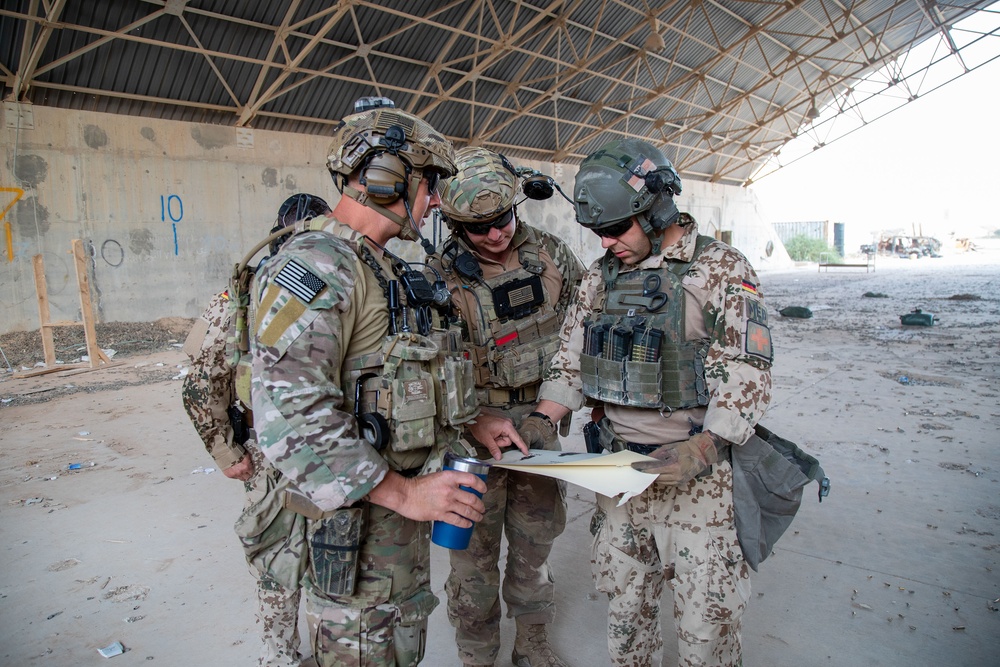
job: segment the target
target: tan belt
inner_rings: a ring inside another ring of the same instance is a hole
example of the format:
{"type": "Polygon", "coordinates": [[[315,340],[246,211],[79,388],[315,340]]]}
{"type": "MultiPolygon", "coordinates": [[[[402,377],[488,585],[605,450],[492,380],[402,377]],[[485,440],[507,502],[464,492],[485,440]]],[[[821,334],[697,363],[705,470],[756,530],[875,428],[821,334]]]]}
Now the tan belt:
{"type": "Polygon", "coordinates": [[[539,393],[540,383],[513,389],[487,388],[477,388],[477,397],[480,405],[491,407],[505,407],[510,405],[532,403],[536,401],[539,393]]]}

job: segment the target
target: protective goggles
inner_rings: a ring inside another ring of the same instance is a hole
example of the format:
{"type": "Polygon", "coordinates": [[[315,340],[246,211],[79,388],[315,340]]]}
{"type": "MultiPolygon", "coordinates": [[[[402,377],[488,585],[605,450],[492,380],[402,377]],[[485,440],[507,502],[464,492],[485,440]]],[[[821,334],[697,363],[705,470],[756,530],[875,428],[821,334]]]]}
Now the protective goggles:
{"type": "Polygon", "coordinates": [[[605,227],[591,229],[594,233],[603,238],[617,238],[630,230],[634,222],[632,218],[629,218],[605,227]]]}
{"type": "Polygon", "coordinates": [[[477,223],[463,223],[463,228],[467,233],[475,235],[487,235],[491,229],[502,229],[510,224],[514,214],[513,207],[506,212],[491,222],[477,223]]]}

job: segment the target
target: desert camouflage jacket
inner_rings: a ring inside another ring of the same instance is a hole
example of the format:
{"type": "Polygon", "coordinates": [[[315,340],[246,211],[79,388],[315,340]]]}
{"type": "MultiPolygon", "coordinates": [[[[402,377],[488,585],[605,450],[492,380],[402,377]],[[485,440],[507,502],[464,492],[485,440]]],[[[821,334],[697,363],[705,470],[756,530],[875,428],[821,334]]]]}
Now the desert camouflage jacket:
{"type": "MultiPolygon", "coordinates": [[[[318,507],[326,512],[350,504],[366,496],[385,477],[389,463],[359,434],[354,416],[346,409],[342,375],[345,360],[379,352],[388,330],[389,313],[385,295],[357,252],[365,238],[331,218],[323,232],[305,232],[289,240],[274,257],[258,269],[250,297],[258,304],[255,328],[250,341],[253,368],[251,390],[257,442],[267,459],[318,507]]],[[[372,245],[369,249],[382,263],[381,250],[372,245]]],[[[384,270],[387,275],[392,272],[387,263],[384,270]]]]}
{"type": "MultiPolygon", "coordinates": [[[[619,436],[628,441],[650,444],[663,444],[686,439],[700,426],[738,445],[749,438],[770,401],[772,349],[763,292],[755,271],[740,251],[716,240],[708,244],[682,279],[687,317],[686,340],[705,338],[711,340],[704,368],[710,397],[708,406],[674,411],[667,415],[653,410],[605,404],[606,413],[619,436]]],[[[600,258],[591,265],[581,284],[578,297],[568,312],[561,331],[562,347],[554,358],[538,396],[576,410],[584,405],[580,372],[580,355],[583,345],[583,321],[592,310],[603,278],[600,258]]],[[[689,215],[683,213],[679,223],[687,225],[683,236],[678,242],[632,267],[622,266],[622,272],[641,269],[654,269],[671,260],[689,262],[694,255],[697,238],[697,225],[689,215]]]]}
{"type": "Polygon", "coordinates": [[[233,430],[227,411],[233,403],[234,393],[231,370],[226,361],[226,338],[230,322],[228,310],[229,297],[226,291],[214,297],[207,308],[192,328],[184,345],[184,350],[191,360],[190,372],[184,377],[182,388],[182,403],[205,447],[220,469],[224,470],[239,462],[246,452],[242,446],[233,443],[233,430]]]}

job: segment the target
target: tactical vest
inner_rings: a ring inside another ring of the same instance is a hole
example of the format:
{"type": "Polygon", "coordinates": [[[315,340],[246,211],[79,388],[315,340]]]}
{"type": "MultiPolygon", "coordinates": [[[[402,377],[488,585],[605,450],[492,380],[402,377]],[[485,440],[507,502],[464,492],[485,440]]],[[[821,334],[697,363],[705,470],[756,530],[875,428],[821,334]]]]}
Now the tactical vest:
{"type": "MultiPolygon", "coordinates": [[[[593,311],[584,321],[584,344],[581,356],[581,370],[584,395],[598,401],[624,406],[665,410],[683,409],[708,405],[708,395],[704,365],[710,343],[709,339],[685,340],[686,324],[685,293],[682,286],[682,279],[706,246],[714,240],[710,237],[698,236],[694,257],[690,262],[666,261],[657,269],[636,270],[616,275],[599,288],[593,311]]],[[[604,255],[602,269],[607,278],[612,256],[604,255]]]]}
{"type": "Polygon", "coordinates": [[[413,475],[438,469],[445,451],[456,443],[461,427],[478,414],[471,362],[463,354],[460,326],[450,323],[435,309],[430,309],[429,329],[425,335],[418,333],[418,303],[409,303],[406,289],[398,289],[398,312],[390,312],[390,283],[398,278],[397,273],[377,260],[366,239],[342,238],[371,272],[381,289],[384,300],[371,296],[359,307],[386,309],[386,329],[382,334],[381,344],[374,349],[344,359],[341,366],[341,383],[344,399],[343,410],[353,412],[358,422],[359,435],[375,447],[393,469],[405,475],[413,475]],[[379,424],[374,429],[366,429],[365,424],[379,424]]]}
{"type": "Polygon", "coordinates": [[[479,312],[465,314],[470,332],[470,345],[468,349],[475,371],[475,383],[480,389],[480,403],[500,407],[507,407],[514,402],[533,402],[543,375],[560,346],[559,332],[561,319],[553,307],[541,276],[546,268],[539,255],[539,245],[525,242],[518,248],[519,268],[470,286],[479,305],[479,312]]]}

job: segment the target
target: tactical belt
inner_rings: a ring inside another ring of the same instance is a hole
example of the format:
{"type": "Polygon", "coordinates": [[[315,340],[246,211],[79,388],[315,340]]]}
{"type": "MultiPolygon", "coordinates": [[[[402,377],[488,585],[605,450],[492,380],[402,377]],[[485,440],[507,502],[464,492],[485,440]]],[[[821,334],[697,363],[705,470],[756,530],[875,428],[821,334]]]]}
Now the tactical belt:
{"type": "Polygon", "coordinates": [[[540,382],[513,389],[487,388],[477,388],[477,396],[480,405],[491,407],[507,407],[513,405],[532,403],[536,402],[540,386],[540,382]]]}

